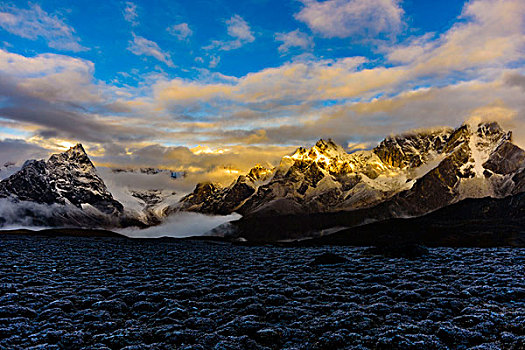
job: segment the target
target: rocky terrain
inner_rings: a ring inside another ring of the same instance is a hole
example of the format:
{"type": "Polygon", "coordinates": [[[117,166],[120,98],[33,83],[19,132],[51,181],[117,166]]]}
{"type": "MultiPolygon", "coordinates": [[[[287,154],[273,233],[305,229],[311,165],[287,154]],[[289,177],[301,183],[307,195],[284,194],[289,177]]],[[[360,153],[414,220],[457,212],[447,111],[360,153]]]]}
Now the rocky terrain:
{"type": "Polygon", "coordinates": [[[336,349],[523,349],[525,329],[525,282],[523,278],[524,249],[430,248],[428,254],[415,259],[393,258],[370,254],[366,248],[291,248],[234,246],[222,243],[186,241],[140,241],[121,238],[94,238],[1,236],[0,244],[0,349],[336,349]],[[334,260],[315,259],[326,251],[337,254],[339,264],[326,265],[334,260]]]}
{"type": "Polygon", "coordinates": [[[238,210],[246,200],[252,196],[257,190],[259,185],[267,181],[272,175],[272,170],[257,165],[251,169],[247,175],[241,175],[229,186],[224,188],[220,185],[207,182],[197,184],[194,191],[181,199],[180,204],[173,207],[171,211],[193,211],[207,214],[226,215],[238,210]]]}

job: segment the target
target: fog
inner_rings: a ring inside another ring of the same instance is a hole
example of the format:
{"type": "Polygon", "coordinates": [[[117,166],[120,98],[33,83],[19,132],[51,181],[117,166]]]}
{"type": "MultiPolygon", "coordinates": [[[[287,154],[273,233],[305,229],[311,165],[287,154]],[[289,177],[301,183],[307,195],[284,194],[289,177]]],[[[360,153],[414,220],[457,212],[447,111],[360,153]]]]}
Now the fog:
{"type": "Polygon", "coordinates": [[[241,215],[237,214],[232,214],[225,216],[211,216],[198,213],[180,212],[167,217],[165,221],[161,225],[150,227],[145,229],[129,228],[116,230],[116,232],[123,234],[129,237],[138,238],[176,237],[178,238],[203,235],[218,226],[241,218],[241,215]]]}
{"type": "Polygon", "coordinates": [[[0,198],[0,227],[3,229],[9,229],[36,228],[37,225],[39,229],[46,228],[41,226],[41,224],[37,218],[46,218],[51,216],[61,210],[62,210],[62,207],[57,205],[47,205],[24,201],[16,203],[7,198],[0,198]],[[25,215],[29,212],[34,215],[25,215]]]}

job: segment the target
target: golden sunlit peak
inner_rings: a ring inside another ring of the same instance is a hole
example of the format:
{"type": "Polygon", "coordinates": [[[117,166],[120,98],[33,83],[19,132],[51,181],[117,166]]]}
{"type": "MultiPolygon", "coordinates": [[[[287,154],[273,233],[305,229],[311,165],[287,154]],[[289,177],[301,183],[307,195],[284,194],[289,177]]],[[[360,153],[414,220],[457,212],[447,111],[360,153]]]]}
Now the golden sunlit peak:
{"type": "Polygon", "coordinates": [[[302,147],[299,147],[292,156],[286,156],[294,160],[303,160],[308,157],[308,150],[302,147]]]}
{"type": "Polygon", "coordinates": [[[315,162],[319,162],[330,163],[330,158],[325,155],[321,153],[316,149],[315,148],[309,153],[311,153],[311,157],[315,162]]]}
{"type": "Polygon", "coordinates": [[[222,154],[229,151],[229,149],[211,149],[210,147],[206,146],[199,145],[190,149],[192,153],[196,155],[205,154],[222,154]]]}
{"type": "Polygon", "coordinates": [[[319,152],[315,147],[313,148],[309,151],[307,149],[300,147],[292,156],[288,157],[294,160],[299,160],[303,161],[305,160],[317,162],[321,162],[330,163],[330,158],[327,156],[319,152]]]}

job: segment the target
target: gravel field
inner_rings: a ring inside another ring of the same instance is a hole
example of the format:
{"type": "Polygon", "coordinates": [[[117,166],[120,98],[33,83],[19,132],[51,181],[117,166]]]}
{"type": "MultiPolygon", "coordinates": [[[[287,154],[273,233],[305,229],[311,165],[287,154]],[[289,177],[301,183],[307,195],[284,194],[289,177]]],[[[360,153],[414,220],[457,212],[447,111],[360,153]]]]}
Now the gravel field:
{"type": "Polygon", "coordinates": [[[144,241],[114,238],[93,238],[4,236],[0,238],[0,348],[4,349],[183,349],[370,349],[523,349],[525,341],[525,249],[507,248],[474,249],[432,248],[428,255],[413,260],[366,255],[366,248],[331,247],[306,248],[246,247],[220,243],[183,241],[144,241]],[[332,265],[312,265],[313,258],[325,252],[332,252],[349,259],[347,263],[332,265]]]}

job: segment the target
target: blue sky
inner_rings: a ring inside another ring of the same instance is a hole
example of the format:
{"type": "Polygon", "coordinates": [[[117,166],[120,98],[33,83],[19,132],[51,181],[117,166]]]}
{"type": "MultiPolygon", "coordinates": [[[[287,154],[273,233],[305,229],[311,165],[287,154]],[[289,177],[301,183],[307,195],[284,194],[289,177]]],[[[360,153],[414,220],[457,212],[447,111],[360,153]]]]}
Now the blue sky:
{"type": "MultiPolygon", "coordinates": [[[[19,158],[60,150],[75,142],[83,142],[99,164],[149,164],[207,171],[227,163],[244,169],[254,162],[273,163],[299,145],[308,146],[320,138],[333,138],[349,150],[372,147],[388,134],[412,129],[444,125],[456,126],[466,120],[494,119],[513,129],[518,140],[525,139],[522,126],[524,80],[525,24],[525,2],[518,0],[428,1],[406,0],[310,0],[284,1],[262,0],[232,1],[223,0],[169,1],[72,1],[43,0],[39,1],[4,1],[0,3],[0,143],[20,146],[19,158]]],[[[0,153],[0,160],[15,155],[0,153]]]]}
{"type": "MultiPolygon", "coordinates": [[[[163,0],[126,2],[122,1],[44,1],[28,3],[21,1],[2,3],[27,10],[36,5],[51,16],[56,15],[75,30],[75,36],[85,49],[75,52],[75,56],[87,59],[96,64],[95,77],[108,82],[136,84],[136,80],[121,76],[120,72],[140,74],[157,71],[161,71],[172,77],[193,78],[200,74],[199,70],[204,69],[238,77],[269,67],[276,67],[298,55],[307,53],[320,58],[336,58],[354,56],[364,56],[381,61],[381,54],[375,51],[376,47],[369,40],[316,36],[309,30],[308,25],[294,17],[304,5],[299,1],[273,1],[269,0],[229,1],[202,0],[198,1],[175,1],[163,0]],[[239,48],[230,50],[206,49],[214,40],[231,41],[236,39],[227,34],[227,22],[234,16],[238,16],[247,23],[254,39],[241,44],[239,48]],[[170,55],[173,67],[151,56],[138,56],[129,50],[129,42],[134,34],[156,43],[163,52],[170,55]],[[303,47],[292,47],[284,52],[277,49],[284,43],[276,40],[276,34],[292,32],[298,30],[312,40],[312,46],[307,49],[303,47]],[[189,31],[174,30],[170,32],[167,28],[185,23],[189,31]],[[220,61],[214,66],[213,60],[220,61]]],[[[405,13],[404,17],[410,28],[396,34],[396,40],[431,32],[439,34],[449,29],[461,13],[463,1],[434,1],[404,1],[401,7],[405,13]]],[[[30,55],[46,52],[64,53],[68,50],[50,48],[44,38],[28,39],[4,30],[0,36],[11,52],[30,55]]]]}

